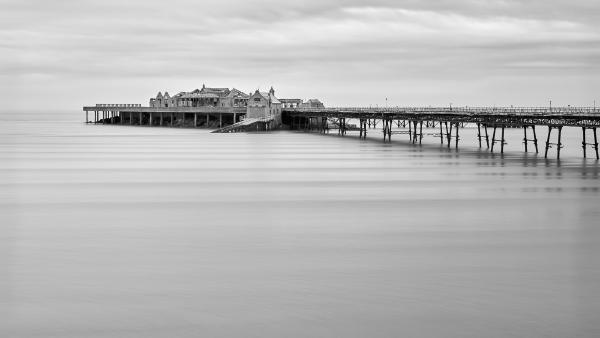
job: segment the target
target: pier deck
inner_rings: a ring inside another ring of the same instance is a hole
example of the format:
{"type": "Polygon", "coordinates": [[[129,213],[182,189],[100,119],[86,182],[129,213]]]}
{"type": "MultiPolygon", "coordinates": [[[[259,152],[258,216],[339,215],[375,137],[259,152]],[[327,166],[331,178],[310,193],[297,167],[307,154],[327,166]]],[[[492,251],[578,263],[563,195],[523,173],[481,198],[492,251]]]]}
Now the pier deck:
{"type": "Polygon", "coordinates": [[[239,117],[246,114],[246,107],[212,107],[208,106],[196,107],[142,107],[141,105],[129,104],[98,104],[94,106],[84,106],[82,111],[86,112],[86,123],[121,124],[137,125],[178,126],[221,128],[225,125],[238,123],[239,117]],[[93,118],[91,121],[88,114],[93,112],[93,118]]]}
{"type": "Polygon", "coordinates": [[[535,126],[544,126],[549,128],[545,145],[545,155],[547,159],[549,149],[555,146],[557,151],[557,158],[560,159],[560,151],[563,146],[561,139],[563,127],[578,127],[582,129],[582,142],[583,156],[587,158],[587,148],[591,146],[595,150],[596,159],[600,159],[597,130],[600,126],[600,111],[595,107],[541,107],[533,108],[511,107],[415,107],[371,108],[342,107],[338,108],[283,108],[283,120],[294,129],[318,130],[324,133],[329,133],[329,120],[334,118],[339,127],[338,134],[344,136],[348,131],[346,119],[358,119],[360,125],[358,129],[360,138],[365,138],[370,127],[382,123],[383,142],[391,142],[393,123],[408,129],[407,133],[413,143],[421,144],[423,137],[423,123],[429,128],[439,126],[439,137],[442,144],[446,142],[449,148],[453,139],[457,149],[459,141],[459,127],[469,123],[477,126],[478,132],[477,136],[480,148],[484,143],[493,153],[496,143],[500,143],[500,152],[504,153],[505,137],[505,128],[522,128],[524,133],[523,144],[527,153],[530,142],[535,148],[536,154],[539,150],[535,126]],[[551,142],[552,130],[558,130],[557,142],[551,142]],[[590,143],[586,137],[586,130],[590,130],[594,140],[590,143]],[[491,139],[487,128],[493,128],[491,139]],[[497,130],[500,134],[497,140],[497,130]]]}
{"type": "MultiPolygon", "coordinates": [[[[594,107],[468,107],[408,107],[380,108],[340,107],[338,108],[283,108],[282,113],[282,121],[292,129],[317,130],[323,133],[328,133],[330,129],[337,129],[339,135],[344,136],[347,132],[356,130],[362,139],[380,123],[382,124],[383,142],[391,142],[392,134],[408,134],[412,143],[421,143],[424,135],[423,124],[427,128],[439,128],[439,133],[429,134],[440,138],[442,145],[446,142],[449,148],[453,141],[457,149],[459,142],[459,127],[469,124],[477,125],[479,147],[485,146],[494,152],[495,145],[499,142],[500,152],[504,153],[505,137],[505,128],[522,128],[524,133],[523,142],[526,153],[530,142],[538,153],[538,140],[535,126],[543,126],[548,128],[545,150],[545,158],[550,148],[555,147],[558,159],[563,145],[561,140],[563,127],[577,127],[582,129],[582,142],[583,156],[587,158],[587,148],[592,147],[595,152],[596,159],[600,159],[597,131],[600,126],[600,110],[594,107]],[[557,142],[551,142],[552,130],[557,130],[557,142]],[[360,127],[347,123],[347,119],[358,120],[360,127]],[[394,123],[405,130],[392,132],[392,128],[394,123]],[[492,128],[491,138],[487,128],[492,128]],[[592,141],[588,141],[587,137],[593,137],[592,141]]],[[[272,120],[249,120],[238,124],[239,116],[246,115],[247,107],[144,107],[134,104],[98,104],[84,108],[87,123],[120,124],[158,126],[218,128],[216,132],[230,132],[260,130],[268,130],[272,120]],[[94,112],[94,121],[89,121],[89,112],[94,112]]]]}

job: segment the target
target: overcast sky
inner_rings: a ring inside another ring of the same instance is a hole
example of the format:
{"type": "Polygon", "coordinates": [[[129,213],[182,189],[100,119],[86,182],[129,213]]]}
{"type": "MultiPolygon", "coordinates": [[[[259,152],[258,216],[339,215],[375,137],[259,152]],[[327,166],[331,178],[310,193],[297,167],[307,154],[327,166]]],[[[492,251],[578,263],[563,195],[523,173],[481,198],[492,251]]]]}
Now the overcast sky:
{"type": "Polygon", "coordinates": [[[275,1],[225,0],[214,1],[92,0],[0,0],[0,88],[3,94],[3,109],[27,109],[51,100],[53,108],[80,110],[82,105],[100,103],[147,103],[149,97],[166,90],[173,94],[203,86],[234,87],[247,92],[274,86],[279,98],[320,98],[327,105],[386,105],[386,96],[390,105],[547,105],[550,98],[557,105],[592,105],[595,98],[600,106],[600,0],[453,0],[449,1],[383,0],[360,1],[322,0],[275,1]]]}

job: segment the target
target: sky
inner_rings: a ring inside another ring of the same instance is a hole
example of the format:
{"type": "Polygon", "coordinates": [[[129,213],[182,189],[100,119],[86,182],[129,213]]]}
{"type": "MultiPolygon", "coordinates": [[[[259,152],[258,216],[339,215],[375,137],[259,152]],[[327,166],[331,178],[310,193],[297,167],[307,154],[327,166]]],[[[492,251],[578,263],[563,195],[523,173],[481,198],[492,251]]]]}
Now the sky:
{"type": "Polygon", "coordinates": [[[56,110],[81,110],[81,106],[99,103],[140,103],[145,105],[159,91],[175,94],[201,87],[234,87],[246,92],[274,87],[279,98],[319,98],[328,106],[508,106],[547,106],[552,99],[553,105],[592,106],[595,99],[600,107],[600,0],[453,0],[427,1],[405,0],[332,0],[266,1],[238,0],[201,1],[181,0],[162,1],[146,0],[0,0],[0,89],[3,94],[3,110],[51,109],[56,110]]]}

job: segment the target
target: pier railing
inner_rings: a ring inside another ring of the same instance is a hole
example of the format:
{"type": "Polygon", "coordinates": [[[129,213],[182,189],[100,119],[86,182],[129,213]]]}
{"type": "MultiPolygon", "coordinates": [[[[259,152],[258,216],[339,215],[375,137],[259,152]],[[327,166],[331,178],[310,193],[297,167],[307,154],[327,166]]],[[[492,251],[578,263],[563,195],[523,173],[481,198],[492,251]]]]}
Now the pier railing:
{"type": "Polygon", "coordinates": [[[142,105],[140,104],[97,104],[94,106],[99,107],[123,108],[136,107],[142,107],[142,105]]]}
{"type": "Polygon", "coordinates": [[[519,115],[581,115],[600,116],[600,108],[594,107],[330,107],[326,108],[283,108],[284,111],[291,112],[307,113],[316,112],[320,113],[335,112],[344,112],[367,113],[373,114],[380,113],[384,114],[389,113],[396,113],[409,114],[413,113],[464,114],[496,114],[519,115]]]}

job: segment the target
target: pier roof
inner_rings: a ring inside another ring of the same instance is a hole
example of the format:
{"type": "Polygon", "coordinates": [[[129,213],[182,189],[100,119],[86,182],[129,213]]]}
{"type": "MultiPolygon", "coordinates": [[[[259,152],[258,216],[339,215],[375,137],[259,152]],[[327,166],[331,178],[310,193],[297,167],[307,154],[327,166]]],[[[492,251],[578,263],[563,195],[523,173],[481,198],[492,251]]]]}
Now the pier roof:
{"type": "Polygon", "coordinates": [[[212,93],[186,93],[182,95],[181,98],[219,98],[220,96],[216,94],[212,93]]]}

